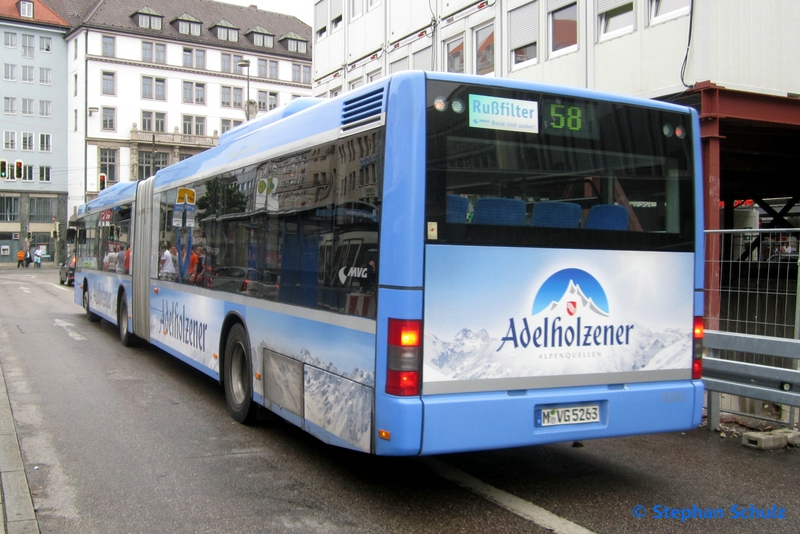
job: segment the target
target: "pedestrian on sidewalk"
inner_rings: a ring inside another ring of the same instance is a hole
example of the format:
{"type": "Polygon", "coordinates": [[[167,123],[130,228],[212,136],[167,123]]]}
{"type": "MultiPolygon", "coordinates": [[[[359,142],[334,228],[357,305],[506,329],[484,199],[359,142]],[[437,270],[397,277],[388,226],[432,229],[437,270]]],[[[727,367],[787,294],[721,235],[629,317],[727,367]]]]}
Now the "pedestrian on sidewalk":
{"type": "Polygon", "coordinates": [[[40,269],[41,267],[42,254],[41,249],[37,247],[34,253],[34,267],[40,269]]]}
{"type": "Polygon", "coordinates": [[[17,254],[18,263],[16,268],[25,267],[25,251],[21,249],[20,249],[17,254]]]}

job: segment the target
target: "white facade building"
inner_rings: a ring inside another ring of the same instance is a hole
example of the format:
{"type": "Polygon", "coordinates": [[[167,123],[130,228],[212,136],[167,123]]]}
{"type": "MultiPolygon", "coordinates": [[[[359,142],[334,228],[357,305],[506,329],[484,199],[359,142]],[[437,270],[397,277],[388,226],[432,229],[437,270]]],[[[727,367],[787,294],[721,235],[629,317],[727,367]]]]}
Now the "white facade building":
{"type": "Polygon", "coordinates": [[[104,0],[92,6],[66,36],[68,81],[69,191],[69,214],[102,189],[101,176],[105,176],[105,185],[149,177],[159,169],[216,145],[221,134],[259,113],[283,105],[300,96],[311,96],[310,28],[296,18],[256,9],[200,0],[185,0],[158,4],[159,11],[149,8],[144,0],[104,0]]]}

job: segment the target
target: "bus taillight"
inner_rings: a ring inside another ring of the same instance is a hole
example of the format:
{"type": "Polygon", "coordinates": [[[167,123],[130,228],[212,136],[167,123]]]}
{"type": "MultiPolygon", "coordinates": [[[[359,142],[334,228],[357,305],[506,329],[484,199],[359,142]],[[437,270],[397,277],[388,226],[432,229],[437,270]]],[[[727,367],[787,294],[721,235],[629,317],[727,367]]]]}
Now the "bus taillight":
{"type": "Polygon", "coordinates": [[[421,343],[422,329],[421,320],[411,320],[389,319],[388,328],[388,360],[386,386],[386,393],[399,396],[415,396],[420,394],[420,386],[419,381],[422,350],[421,343]]]}
{"type": "Polygon", "coordinates": [[[694,317],[693,338],[693,349],[692,372],[692,379],[697,380],[702,379],[702,356],[704,332],[704,328],[703,317],[699,316],[694,317]]]}

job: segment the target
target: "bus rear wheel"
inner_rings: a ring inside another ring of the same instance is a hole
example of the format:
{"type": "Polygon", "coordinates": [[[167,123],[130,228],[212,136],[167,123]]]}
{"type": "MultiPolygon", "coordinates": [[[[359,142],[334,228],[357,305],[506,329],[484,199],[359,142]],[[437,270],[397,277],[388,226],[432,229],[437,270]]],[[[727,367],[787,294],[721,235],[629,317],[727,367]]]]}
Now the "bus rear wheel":
{"type": "Polygon", "coordinates": [[[231,329],[228,335],[225,347],[224,360],[224,387],[228,410],[232,418],[238,422],[247,424],[255,422],[257,410],[252,401],[252,378],[251,363],[248,337],[244,328],[241,324],[235,324],[231,329]]]}
{"type": "Polygon", "coordinates": [[[85,312],[87,317],[90,322],[99,322],[101,318],[96,314],[90,311],[90,300],[89,293],[88,289],[84,289],[83,294],[83,304],[85,312]]]}

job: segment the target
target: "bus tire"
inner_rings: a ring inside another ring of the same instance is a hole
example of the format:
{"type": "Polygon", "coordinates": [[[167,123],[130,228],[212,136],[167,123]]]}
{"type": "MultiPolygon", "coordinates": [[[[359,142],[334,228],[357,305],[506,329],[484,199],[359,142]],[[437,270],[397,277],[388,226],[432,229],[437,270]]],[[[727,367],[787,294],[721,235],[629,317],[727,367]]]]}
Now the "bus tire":
{"type": "Polygon", "coordinates": [[[96,314],[90,311],[90,302],[88,289],[84,289],[83,294],[83,304],[84,308],[87,318],[90,322],[99,322],[101,318],[96,314]]]}
{"type": "Polygon", "coordinates": [[[247,424],[255,422],[257,410],[252,400],[252,366],[250,356],[248,337],[244,328],[241,324],[237,323],[230,330],[227,337],[224,356],[224,389],[229,413],[233,419],[240,423],[247,424]]]}
{"type": "Polygon", "coordinates": [[[131,347],[136,345],[137,338],[128,328],[128,323],[127,302],[124,294],[122,294],[118,307],[118,313],[117,317],[119,334],[122,345],[126,347],[131,347]]]}

